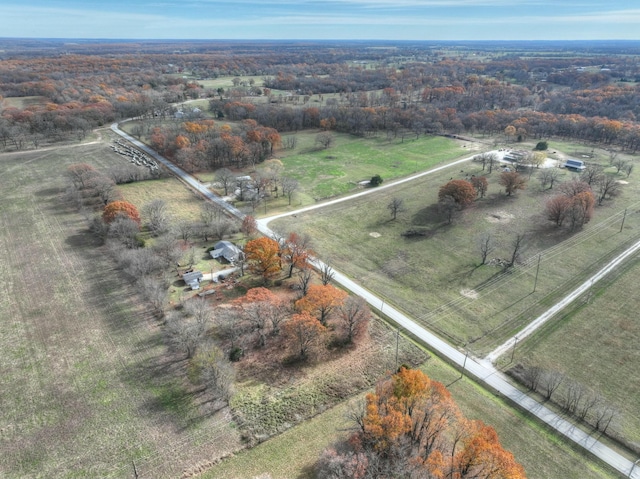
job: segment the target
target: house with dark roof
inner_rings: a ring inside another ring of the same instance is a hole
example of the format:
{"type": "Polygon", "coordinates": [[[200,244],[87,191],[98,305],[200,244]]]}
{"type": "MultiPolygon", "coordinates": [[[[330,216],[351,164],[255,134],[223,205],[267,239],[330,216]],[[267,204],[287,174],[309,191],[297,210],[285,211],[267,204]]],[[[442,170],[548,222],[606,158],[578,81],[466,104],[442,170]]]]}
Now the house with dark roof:
{"type": "Polygon", "coordinates": [[[187,285],[191,287],[192,290],[199,290],[199,284],[203,277],[203,273],[198,271],[193,272],[189,272],[183,274],[182,278],[187,285]]]}
{"type": "Polygon", "coordinates": [[[234,263],[238,261],[243,253],[241,249],[234,244],[228,241],[220,241],[214,245],[214,249],[210,251],[210,254],[213,259],[218,259],[223,258],[230,263],[234,263]]]}

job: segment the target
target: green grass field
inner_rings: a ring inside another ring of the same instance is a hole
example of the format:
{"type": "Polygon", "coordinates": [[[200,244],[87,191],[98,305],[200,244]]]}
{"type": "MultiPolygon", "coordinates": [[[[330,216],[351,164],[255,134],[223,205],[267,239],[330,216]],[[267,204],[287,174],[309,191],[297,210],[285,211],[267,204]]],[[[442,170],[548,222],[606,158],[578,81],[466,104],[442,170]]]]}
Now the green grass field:
{"type": "Polygon", "coordinates": [[[374,175],[378,174],[386,181],[428,169],[442,162],[463,156],[470,153],[457,142],[443,137],[424,137],[390,141],[380,138],[365,139],[341,134],[334,134],[335,145],[327,149],[319,149],[314,143],[317,132],[307,132],[296,135],[299,145],[292,155],[286,150],[281,150],[279,155],[285,167],[285,174],[297,179],[301,185],[301,193],[316,200],[345,194],[358,188],[358,182],[369,180],[374,175]]]}
{"type": "Polygon", "coordinates": [[[11,478],[133,477],[132,460],[143,477],[177,477],[190,466],[236,449],[240,443],[235,430],[225,421],[218,421],[225,413],[212,414],[183,383],[182,360],[167,355],[157,323],[135,290],[89,231],[82,215],[63,201],[66,165],[85,161],[103,169],[113,162],[124,161],[103,144],[97,144],[0,155],[0,274],[0,399],[2,421],[0,439],[0,477],[11,478]]]}

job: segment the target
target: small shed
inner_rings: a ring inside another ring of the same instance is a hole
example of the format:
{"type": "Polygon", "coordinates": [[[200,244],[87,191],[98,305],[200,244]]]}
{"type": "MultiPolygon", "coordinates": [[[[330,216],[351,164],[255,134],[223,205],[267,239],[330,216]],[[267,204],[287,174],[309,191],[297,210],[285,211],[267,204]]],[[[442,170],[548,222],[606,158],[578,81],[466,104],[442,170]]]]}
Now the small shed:
{"type": "Polygon", "coordinates": [[[564,166],[565,168],[576,171],[581,171],[587,168],[586,167],[586,166],[582,160],[573,159],[569,159],[565,162],[564,166]]]}
{"type": "Polygon", "coordinates": [[[203,277],[203,273],[199,271],[195,271],[193,272],[185,273],[182,277],[185,283],[190,286],[192,290],[199,290],[199,284],[203,277]]]}
{"type": "Polygon", "coordinates": [[[223,258],[230,263],[234,263],[238,261],[243,253],[241,249],[234,244],[228,241],[220,241],[214,245],[214,249],[210,251],[210,254],[213,259],[223,258]]]}

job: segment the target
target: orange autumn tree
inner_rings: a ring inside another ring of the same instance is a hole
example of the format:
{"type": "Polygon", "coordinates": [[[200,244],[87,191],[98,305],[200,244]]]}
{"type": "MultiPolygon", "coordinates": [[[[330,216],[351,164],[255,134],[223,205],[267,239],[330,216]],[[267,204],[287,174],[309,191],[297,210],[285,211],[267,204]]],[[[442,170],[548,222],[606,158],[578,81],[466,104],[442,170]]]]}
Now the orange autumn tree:
{"type": "Polygon", "coordinates": [[[231,303],[238,313],[238,317],[249,325],[249,329],[257,335],[258,339],[258,345],[261,347],[265,346],[267,337],[270,334],[275,336],[280,333],[280,325],[290,313],[286,303],[275,294],[266,288],[262,287],[250,288],[244,296],[236,299],[231,303]]]}
{"type": "Polygon", "coordinates": [[[261,237],[247,242],[244,251],[249,270],[253,273],[261,276],[265,282],[277,275],[281,268],[280,247],[277,241],[266,237],[261,237]]]}
{"type": "Polygon", "coordinates": [[[307,312],[293,315],[290,320],[283,324],[282,328],[287,339],[296,349],[300,358],[305,358],[313,344],[319,340],[326,329],[319,321],[307,312]]]}
{"type": "Polygon", "coordinates": [[[105,223],[109,224],[113,222],[119,215],[123,215],[131,219],[139,225],[141,221],[139,213],[136,207],[132,204],[126,201],[115,201],[106,205],[103,211],[103,215],[102,216],[105,223]]]}
{"type": "Polygon", "coordinates": [[[308,261],[310,256],[314,254],[311,248],[311,241],[309,236],[305,235],[300,235],[292,231],[286,239],[282,251],[282,257],[289,265],[288,278],[291,278],[295,267],[301,270],[305,269],[309,266],[308,261]]]}
{"type": "Polygon", "coordinates": [[[522,466],[516,462],[512,454],[502,447],[494,429],[478,421],[472,421],[464,418],[444,385],[429,378],[420,371],[402,367],[395,375],[378,383],[375,392],[367,395],[365,409],[354,415],[357,429],[348,440],[348,445],[338,451],[334,449],[325,450],[319,461],[319,476],[323,476],[323,471],[353,469],[353,460],[357,457],[359,477],[381,477],[410,478],[414,477],[468,479],[474,478],[495,479],[525,479],[526,475],[522,466]]]}
{"type": "Polygon", "coordinates": [[[476,198],[477,194],[476,190],[471,182],[464,180],[453,180],[440,187],[438,195],[439,201],[446,197],[451,197],[461,209],[471,204],[476,198]]]}
{"type": "Polygon", "coordinates": [[[324,327],[331,312],[342,305],[348,296],[346,292],[328,284],[326,285],[313,285],[309,286],[307,294],[295,303],[295,307],[300,311],[309,313],[316,316],[324,327]]]}

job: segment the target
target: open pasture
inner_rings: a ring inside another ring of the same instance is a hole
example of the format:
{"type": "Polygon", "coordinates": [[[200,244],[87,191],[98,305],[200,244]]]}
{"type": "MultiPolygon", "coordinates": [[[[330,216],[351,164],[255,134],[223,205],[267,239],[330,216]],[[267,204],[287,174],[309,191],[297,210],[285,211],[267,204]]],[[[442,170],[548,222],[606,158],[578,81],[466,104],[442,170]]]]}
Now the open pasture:
{"type": "Polygon", "coordinates": [[[225,418],[226,411],[210,412],[201,397],[183,384],[183,360],[167,355],[157,323],[134,290],[87,228],[85,220],[62,199],[66,183],[63,175],[68,164],[86,162],[103,169],[118,158],[104,144],[0,155],[0,269],[3,279],[0,284],[0,398],[2,423],[0,427],[0,476],[10,478],[41,477],[133,477],[132,460],[142,477],[177,477],[187,467],[237,448],[240,440],[225,418]]]}
{"type": "Polygon", "coordinates": [[[442,137],[423,136],[419,138],[396,139],[391,141],[381,138],[355,138],[349,135],[335,134],[335,145],[326,149],[319,149],[315,143],[316,134],[306,133],[296,135],[300,145],[291,155],[287,150],[282,150],[279,155],[285,167],[285,174],[297,179],[301,185],[301,190],[316,200],[344,194],[358,188],[358,182],[370,180],[372,176],[378,174],[386,181],[428,169],[440,163],[471,153],[472,148],[464,148],[459,142],[442,137]]]}
{"type": "Polygon", "coordinates": [[[144,205],[155,199],[160,199],[166,202],[169,212],[172,218],[177,221],[196,221],[199,217],[203,200],[174,177],[170,177],[154,180],[149,180],[119,185],[118,187],[126,200],[132,203],[142,212],[144,205]]]}
{"type": "MultiPolygon", "coordinates": [[[[475,354],[483,355],[549,307],[573,285],[577,285],[624,246],[638,238],[640,225],[636,187],[631,180],[624,188],[622,197],[597,208],[594,219],[581,230],[573,233],[558,228],[543,216],[544,203],[554,191],[542,191],[534,176],[527,189],[508,198],[497,183],[498,171],[489,176],[489,194],[463,211],[448,225],[437,210],[437,189],[452,178],[463,178],[483,174],[479,164],[467,163],[376,194],[275,221],[271,226],[282,231],[307,232],[314,238],[319,255],[385,298],[452,342],[469,347],[475,354]],[[516,267],[507,269],[495,264],[510,259],[513,239],[518,234],[525,234],[526,246],[516,267]],[[478,238],[489,233],[498,246],[489,258],[492,264],[480,266],[478,238]],[[402,199],[407,210],[396,221],[392,221],[387,206],[393,197],[402,199]],[[533,292],[539,253],[541,257],[538,281],[533,292]],[[629,207],[623,230],[619,232],[625,207],[629,207]],[[421,236],[407,237],[402,235],[409,230],[418,231],[421,236]]],[[[570,179],[572,173],[564,172],[564,179],[570,179]]]]}
{"type": "Polygon", "coordinates": [[[640,373],[638,369],[640,362],[640,322],[637,314],[640,304],[637,294],[637,286],[640,281],[640,262],[636,256],[612,275],[593,287],[592,291],[561,313],[534,336],[522,344],[516,353],[514,361],[541,367],[544,371],[557,371],[574,381],[603,396],[608,403],[614,406],[617,415],[611,426],[611,433],[627,441],[636,448],[640,449],[640,403],[633,399],[640,397],[640,373]]]}

